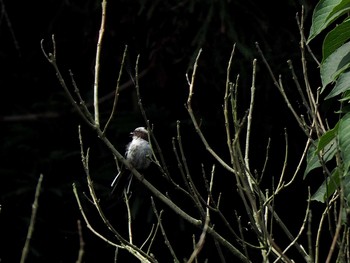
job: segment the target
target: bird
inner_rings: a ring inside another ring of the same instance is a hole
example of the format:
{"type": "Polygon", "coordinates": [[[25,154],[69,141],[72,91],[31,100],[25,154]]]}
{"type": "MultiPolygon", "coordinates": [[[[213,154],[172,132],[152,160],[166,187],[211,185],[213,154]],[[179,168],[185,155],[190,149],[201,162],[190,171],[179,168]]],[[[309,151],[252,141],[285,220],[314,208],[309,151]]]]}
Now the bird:
{"type": "MultiPolygon", "coordinates": [[[[132,140],[126,146],[125,158],[130,164],[134,168],[138,170],[143,170],[147,169],[150,165],[151,161],[151,155],[152,153],[151,146],[148,140],[148,132],[146,128],[143,127],[139,127],[129,134],[132,136],[132,140]]],[[[123,178],[126,171],[125,165],[122,165],[120,171],[116,176],[111,184],[112,189],[112,193],[114,192],[117,186],[119,181],[123,178]]],[[[132,172],[127,178],[122,179],[127,181],[125,187],[124,185],[124,189],[128,195],[130,192],[130,188],[133,176],[132,172]]]]}

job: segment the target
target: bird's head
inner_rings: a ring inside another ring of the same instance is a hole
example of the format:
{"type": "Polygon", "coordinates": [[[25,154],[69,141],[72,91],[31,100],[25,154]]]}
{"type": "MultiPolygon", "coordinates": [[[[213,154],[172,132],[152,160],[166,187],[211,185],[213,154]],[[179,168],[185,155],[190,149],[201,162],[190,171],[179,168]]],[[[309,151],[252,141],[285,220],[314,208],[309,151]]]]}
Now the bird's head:
{"type": "Polygon", "coordinates": [[[143,127],[139,127],[134,130],[134,131],[130,133],[130,136],[138,138],[141,138],[147,141],[148,141],[148,133],[147,129],[146,129],[143,127]]]}

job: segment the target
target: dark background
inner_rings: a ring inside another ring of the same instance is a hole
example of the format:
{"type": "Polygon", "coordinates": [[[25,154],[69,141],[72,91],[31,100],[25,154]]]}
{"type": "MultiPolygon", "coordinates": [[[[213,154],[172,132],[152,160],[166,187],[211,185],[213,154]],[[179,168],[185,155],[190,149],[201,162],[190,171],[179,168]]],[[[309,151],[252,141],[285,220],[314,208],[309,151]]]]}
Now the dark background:
{"type": "MultiPolygon", "coordinates": [[[[134,75],[136,56],[140,53],[139,72],[144,73],[140,79],[142,101],[174,178],[178,179],[177,165],[172,151],[171,138],[176,136],[176,121],[180,119],[183,141],[192,175],[202,185],[200,164],[204,163],[208,174],[214,161],[207,153],[197,137],[185,108],[188,90],[185,74],[192,72],[192,66],[199,49],[203,48],[197,73],[193,107],[210,144],[224,159],[228,160],[224,131],[222,107],[227,64],[234,42],[236,47],[231,77],[233,81],[239,73],[239,110],[241,117],[249,106],[252,64],[253,58],[258,58],[257,85],[251,148],[251,167],[261,172],[268,137],[272,138],[270,162],[266,176],[266,187],[271,187],[271,178],[280,174],[284,156],[284,127],[289,133],[289,159],[286,177],[291,178],[304,146],[305,139],[270,78],[256,51],[255,42],[259,42],[276,75],[281,74],[285,77],[285,87],[299,113],[304,113],[286,64],[287,59],[292,59],[297,73],[301,73],[298,42],[300,38],[295,18],[296,13],[301,11],[301,4],[305,5],[305,28],[309,29],[313,6],[318,1],[264,1],[242,0],[132,1],[108,1],[106,25],[101,58],[100,97],[111,94],[115,88],[124,46],[128,45],[126,69],[134,75]]],[[[33,1],[1,0],[0,24],[0,136],[1,140],[0,157],[1,194],[0,233],[1,243],[0,258],[2,262],[18,262],[26,236],[36,184],[41,173],[44,177],[35,228],[28,262],[74,262],[77,257],[79,242],[77,220],[82,219],[72,192],[72,182],[76,183],[93,226],[102,233],[112,238],[101,222],[95,210],[81,194],[87,190],[86,179],[81,163],[77,126],[81,123],[85,146],[91,148],[91,172],[101,203],[112,223],[119,229],[126,229],[125,208],[119,197],[111,197],[109,185],[117,171],[111,154],[74,112],[56,78],[55,73],[41,52],[40,41],[48,52],[52,51],[51,34],[55,35],[59,67],[71,88],[68,70],[72,70],[81,93],[87,103],[91,104],[96,46],[100,24],[100,1],[57,0],[33,1]]],[[[124,71],[121,83],[129,83],[121,92],[117,111],[107,135],[121,153],[129,139],[128,133],[136,127],[146,125],[137,107],[134,88],[128,73],[124,71]]],[[[301,173],[295,185],[281,195],[276,207],[290,226],[292,233],[296,233],[303,217],[308,182],[303,181],[301,173]]],[[[167,209],[163,219],[180,259],[190,256],[192,248],[189,234],[182,240],[181,233],[201,233],[181,220],[167,209]]],[[[140,195],[135,197],[134,224],[135,237],[139,245],[147,235],[154,218],[149,210],[149,194],[139,187],[140,195]]],[[[83,233],[86,244],[85,262],[112,262],[114,249],[93,235],[83,224],[83,233]]],[[[217,191],[228,193],[222,204],[231,213],[235,210],[244,215],[241,203],[233,201],[234,183],[217,164],[217,191]]],[[[101,103],[101,122],[106,123],[112,104],[112,98],[101,103]]],[[[153,248],[160,261],[168,256],[168,252],[162,241],[153,248]]],[[[318,71],[311,62],[310,72],[315,88],[319,85],[318,71]]],[[[164,186],[157,179],[157,169],[151,167],[148,176],[155,185],[164,186]]],[[[316,55],[320,55],[320,46],[316,39],[313,47],[316,55]]],[[[176,199],[182,207],[188,202],[178,195],[176,199]]],[[[211,249],[206,249],[202,258],[211,257],[211,249]]],[[[321,181],[316,179],[311,187],[314,191],[321,181]]],[[[131,260],[126,253],[120,253],[124,260],[131,260]]],[[[326,115],[332,111],[323,108],[326,115]]],[[[192,207],[187,205],[186,210],[191,211],[192,207]]],[[[158,202],[159,209],[165,208],[158,202]]],[[[166,186],[161,190],[170,191],[166,186]]]]}

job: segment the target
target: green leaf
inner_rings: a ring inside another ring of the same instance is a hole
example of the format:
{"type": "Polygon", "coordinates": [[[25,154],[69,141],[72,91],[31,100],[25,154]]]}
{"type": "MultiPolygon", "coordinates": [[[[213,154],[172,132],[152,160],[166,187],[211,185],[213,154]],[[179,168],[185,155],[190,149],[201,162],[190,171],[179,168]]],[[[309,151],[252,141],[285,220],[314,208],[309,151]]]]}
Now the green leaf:
{"type": "Polygon", "coordinates": [[[348,11],[350,7],[350,0],[321,0],[316,6],[313,13],[312,20],[312,24],[307,42],[308,43],[315,37],[323,30],[335,20],[348,11]]]}
{"type": "Polygon", "coordinates": [[[326,146],[331,143],[335,143],[333,141],[336,137],[338,131],[339,123],[340,122],[338,122],[333,129],[329,130],[320,137],[318,141],[317,148],[315,152],[315,154],[321,153],[319,152],[324,149],[325,149],[326,146]]]}
{"type": "MultiPolygon", "coordinates": [[[[342,102],[345,101],[349,101],[350,99],[350,90],[345,91],[342,95],[342,98],[341,98],[338,100],[342,102]]],[[[344,106],[343,105],[342,109],[350,106],[348,105],[344,106]]],[[[339,110],[342,112],[344,112],[343,110],[339,110]]],[[[345,111],[345,113],[349,112],[347,111],[345,111]]]]}
{"type": "Polygon", "coordinates": [[[321,65],[320,71],[322,83],[322,88],[321,93],[327,85],[332,82],[336,80],[338,76],[348,68],[350,64],[350,42],[347,42],[340,47],[334,52],[330,55],[327,58],[321,65]]]}
{"type": "Polygon", "coordinates": [[[350,89],[350,71],[346,71],[341,74],[340,75],[336,82],[336,84],[329,94],[325,97],[325,99],[329,99],[338,95],[345,92],[350,89]]]}
{"type": "MultiPolygon", "coordinates": [[[[323,139],[325,140],[321,143],[326,145],[318,147],[317,148],[313,145],[310,146],[308,150],[307,159],[307,166],[305,170],[303,178],[305,179],[309,172],[317,168],[322,166],[321,162],[320,162],[317,149],[322,148],[323,150],[323,156],[322,156],[324,164],[333,158],[335,154],[337,149],[335,139],[331,140],[326,144],[323,142],[329,139],[323,139]]],[[[319,140],[315,142],[315,143],[319,144],[319,140]]]]}
{"type": "Polygon", "coordinates": [[[341,156],[343,161],[345,173],[346,173],[350,165],[350,113],[347,113],[340,121],[339,125],[338,136],[339,147],[341,156]]]}
{"type": "Polygon", "coordinates": [[[337,49],[350,39],[350,19],[348,18],[342,23],[337,26],[332,30],[328,33],[324,40],[323,45],[323,57],[322,59],[323,61],[337,49]]]}
{"type": "Polygon", "coordinates": [[[314,194],[312,195],[311,200],[315,201],[324,202],[333,194],[338,187],[339,185],[339,171],[337,167],[332,173],[330,177],[326,178],[326,179],[314,194]]]}
{"type": "Polygon", "coordinates": [[[349,205],[350,203],[350,175],[348,174],[344,177],[343,182],[344,196],[348,203],[349,205]]]}

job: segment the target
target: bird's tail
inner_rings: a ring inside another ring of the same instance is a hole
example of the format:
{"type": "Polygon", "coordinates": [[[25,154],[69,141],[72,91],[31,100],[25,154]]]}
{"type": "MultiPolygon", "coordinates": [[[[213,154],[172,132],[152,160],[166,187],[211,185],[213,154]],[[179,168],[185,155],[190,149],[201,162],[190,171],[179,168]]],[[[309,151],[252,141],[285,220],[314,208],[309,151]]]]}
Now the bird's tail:
{"type": "Polygon", "coordinates": [[[121,177],[123,176],[121,175],[125,172],[121,170],[115,177],[111,184],[112,189],[111,194],[113,194],[119,182],[121,177]]]}
{"type": "Polygon", "coordinates": [[[116,176],[111,184],[112,189],[111,193],[112,195],[115,191],[118,185],[118,184],[122,183],[122,187],[126,192],[128,195],[130,192],[130,188],[133,176],[131,172],[128,177],[125,177],[125,170],[121,170],[116,176]],[[119,182],[122,180],[124,182],[119,182]]]}

